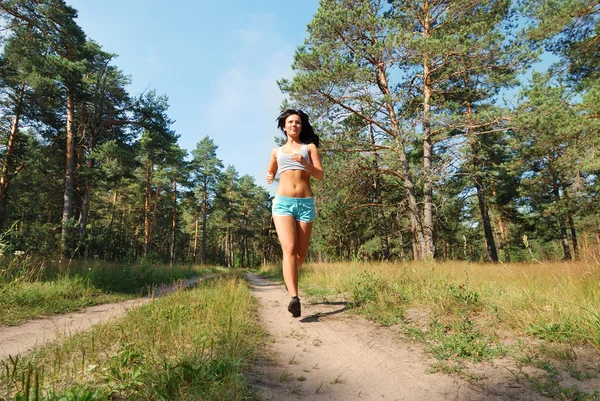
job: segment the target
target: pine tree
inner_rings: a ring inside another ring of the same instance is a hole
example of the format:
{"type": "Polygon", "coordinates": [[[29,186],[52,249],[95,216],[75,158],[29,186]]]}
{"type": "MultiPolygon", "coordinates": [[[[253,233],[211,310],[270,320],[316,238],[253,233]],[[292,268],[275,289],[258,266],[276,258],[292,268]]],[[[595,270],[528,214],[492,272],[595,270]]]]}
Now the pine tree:
{"type": "Polygon", "coordinates": [[[194,208],[195,222],[195,227],[193,253],[193,259],[196,263],[197,255],[198,233],[200,225],[202,231],[201,242],[200,263],[205,265],[207,258],[207,226],[208,216],[216,195],[218,182],[219,182],[223,166],[216,153],[218,147],[210,137],[204,137],[201,141],[197,143],[196,148],[192,151],[191,172],[195,198],[201,208],[194,208]]]}
{"type": "Polygon", "coordinates": [[[158,200],[160,196],[160,187],[154,185],[154,175],[156,167],[164,165],[174,156],[173,150],[177,140],[177,135],[169,128],[172,123],[166,113],[168,106],[168,97],[160,96],[153,90],[140,97],[136,106],[135,115],[142,129],[142,134],[139,142],[141,159],[144,166],[145,187],[144,194],[144,215],[143,222],[144,226],[143,257],[149,256],[153,236],[152,229],[155,225],[157,217],[158,200]]]}
{"type": "Polygon", "coordinates": [[[75,174],[75,138],[76,134],[75,107],[77,100],[81,93],[81,86],[85,68],[85,34],[75,21],[77,14],[76,10],[69,6],[62,0],[15,0],[0,2],[0,9],[13,18],[13,25],[24,23],[33,28],[34,38],[44,44],[49,50],[47,57],[49,64],[53,67],[65,95],[66,111],[66,156],[65,183],[61,240],[61,253],[63,258],[71,256],[71,235],[73,223],[73,217],[75,174]]]}
{"type": "Polygon", "coordinates": [[[516,119],[516,123],[518,130],[515,134],[515,143],[520,151],[519,159],[524,166],[521,174],[525,176],[521,181],[524,192],[530,199],[530,206],[544,219],[551,219],[558,224],[558,234],[553,236],[559,238],[563,249],[563,259],[572,260],[572,254],[567,232],[568,220],[568,207],[565,196],[565,189],[569,188],[576,173],[578,164],[571,157],[578,152],[573,152],[585,133],[577,129],[578,116],[571,99],[572,95],[566,87],[558,84],[553,84],[549,75],[533,74],[531,87],[524,92],[525,100],[520,106],[516,119]]]}

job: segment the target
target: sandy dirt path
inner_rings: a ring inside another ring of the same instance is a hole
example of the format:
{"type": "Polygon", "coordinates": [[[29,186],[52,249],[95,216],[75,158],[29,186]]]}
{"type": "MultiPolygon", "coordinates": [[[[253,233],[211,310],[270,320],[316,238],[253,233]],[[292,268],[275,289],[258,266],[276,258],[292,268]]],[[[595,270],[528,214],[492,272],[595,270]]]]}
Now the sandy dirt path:
{"type": "Polygon", "coordinates": [[[526,385],[519,382],[506,366],[487,364],[482,364],[486,378],[472,385],[461,379],[442,374],[427,374],[427,369],[432,361],[421,351],[401,342],[397,334],[392,330],[367,321],[361,317],[347,313],[345,303],[302,303],[302,318],[295,319],[287,312],[288,294],[282,285],[248,274],[255,295],[260,301],[259,317],[273,338],[274,355],[266,357],[252,381],[258,392],[268,400],[280,401],[297,400],[336,400],[340,401],[359,400],[410,400],[414,401],[451,400],[549,400],[528,389],[526,385]]]}
{"type": "Polygon", "coordinates": [[[58,315],[54,315],[41,319],[31,320],[17,326],[0,326],[0,360],[13,356],[29,352],[39,346],[52,341],[73,335],[77,332],[87,330],[96,324],[103,323],[123,316],[130,310],[145,304],[162,295],[168,294],[178,288],[194,286],[203,278],[197,277],[182,282],[160,286],[155,289],[153,294],[145,297],[112,304],[106,304],[89,307],[75,312],[58,315]]]}

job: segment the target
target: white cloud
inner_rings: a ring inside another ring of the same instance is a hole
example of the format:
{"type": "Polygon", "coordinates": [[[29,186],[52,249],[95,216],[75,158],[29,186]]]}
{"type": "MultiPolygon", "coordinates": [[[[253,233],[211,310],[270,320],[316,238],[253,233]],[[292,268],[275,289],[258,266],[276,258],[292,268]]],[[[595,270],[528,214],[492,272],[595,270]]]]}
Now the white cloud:
{"type": "Polygon", "coordinates": [[[154,66],[158,65],[158,63],[160,59],[160,50],[158,47],[152,46],[146,49],[147,56],[144,59],[147,65],[148,64],[154,66]]]}

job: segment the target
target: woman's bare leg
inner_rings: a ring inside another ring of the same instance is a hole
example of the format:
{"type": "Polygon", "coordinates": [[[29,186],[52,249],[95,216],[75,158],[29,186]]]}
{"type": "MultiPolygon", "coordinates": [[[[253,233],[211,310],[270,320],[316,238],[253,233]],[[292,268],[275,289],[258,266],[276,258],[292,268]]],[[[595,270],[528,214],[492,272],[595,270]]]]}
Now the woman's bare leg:
{"type": "Polygon", "coordinates": [[[298,236],[296,220],[291,216],[273,216],[273,219],[283,253],[282,268],[284,281],[291,297],[298,296],[298,278],[297,255],[297,244],[296,244],[298,236]]]}
{"type": "Polygon", "coordinates": [[[304,262],[306,258],[308,249],[309,246],[313,223],[312,222],[308,223],[299,221],[296,221],[296,231],[297,235],[296,244],[296,268],[299,269],[304,262]]]}

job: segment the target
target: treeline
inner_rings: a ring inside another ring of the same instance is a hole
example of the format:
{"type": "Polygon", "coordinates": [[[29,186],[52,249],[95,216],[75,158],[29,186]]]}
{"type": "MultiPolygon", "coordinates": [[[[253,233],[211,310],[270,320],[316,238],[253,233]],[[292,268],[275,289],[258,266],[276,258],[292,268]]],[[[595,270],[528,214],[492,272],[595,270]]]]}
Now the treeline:
{"type": "MultiPolygon", "coordinates": [[[[599,170],[600,75],[599,2],[587,0],[455,0],[451,1],[321,0],[304,43],[294,55],[295,78],[278,82],[292,105],[308,111],[322,138],[325,180],[313,183],[319,211],[308,258],[314,260],[349,260],[457,259],[489,261],[600,258],[599,170]],[[544,73],[532,69],[543,53],[555,55],[557,62],[544,73]]],[[[126,92],[129,78],[113,64],[114,56],[90,39],[76,23],[76,11],[61,0],[5,0],[0,3],[2,46],[0,73],[2,132],[0,188],[1,250],[47,256],[90,257],[111,260],[148,259],[175,262],[215,263],[231,266],[250,266],[279,259],[278,243],[270,217],[270,195],[249,176],[240,176],[233,166],[223,167],[212,139],[204,137],[190,154],[179,147],[168,114],[168,98],[153,91],[135,95],[126,92]]]]}
{"type": "Polygon", "coordinates": [[[323,0],[308,29],[308,37],[294,55],[295,78],[278,82],[293,104],[318,118],[324,137],[326,179],[316,186],[320,215],[313,248],[321,257],[382,259],[401,258],[426,260],[430,258],[499,261],[596,258],[600,257],[599,152],[600,2],[587,0],[425,0],[323,0]],[[544,73],[534,71],[535,62],[552,57],[558,61],[544,73]]]}
{"type": "Polygon", "coordinates": [[[114,56],[86,36],[76,21],[77,11],[60,0],[15,0],[0,2],[2,53],[0,60],[0,108],[2,136],[0,190],[0,250],[4,253],[23,253],[64,258],[81,257],[109,260],[136,260],[142,258],[164,262],[187,262],[220,264],[228,266],[251,266],[271,259],[276,239],[270,229],[269,194],[248,175],[241,176],[232,165],[224,168],[216,153],[217,147],[209,137],[202,138],[190,155],[179,146],[168,115],[168,97],[151,90],[138,96],[128,93],[129,78],[113,62],[114,56]]]}

